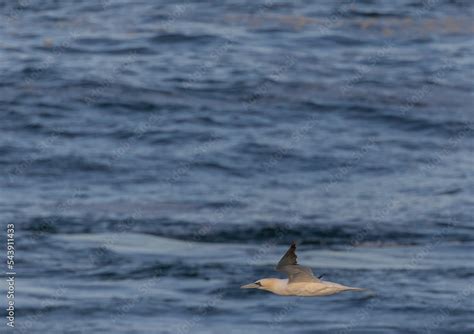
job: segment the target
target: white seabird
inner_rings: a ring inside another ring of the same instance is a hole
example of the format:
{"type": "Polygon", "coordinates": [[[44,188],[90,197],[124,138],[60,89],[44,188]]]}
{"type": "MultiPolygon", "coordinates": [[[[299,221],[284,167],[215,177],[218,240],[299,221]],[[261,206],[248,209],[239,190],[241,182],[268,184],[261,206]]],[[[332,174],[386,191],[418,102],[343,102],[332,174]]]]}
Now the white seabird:
{"type": "Polygon", "coordinates": [[[318,278],[313,275],[311,268],[302,266],[297,264],[296,247],[295,242],[292,242],[291,246],[281,259],[277,265],[276,270],[284,273],[288,275],[289,279],[268,278],[264,278],[256,281],[256,282],[241,286],[241,288],[254,288],[269,291],[275,294],[285,296],[324,296],[336,294],[345,291],[362,291],[367,289],[345,286],[340,284],[321,280],[322,275],[318,278]]]}

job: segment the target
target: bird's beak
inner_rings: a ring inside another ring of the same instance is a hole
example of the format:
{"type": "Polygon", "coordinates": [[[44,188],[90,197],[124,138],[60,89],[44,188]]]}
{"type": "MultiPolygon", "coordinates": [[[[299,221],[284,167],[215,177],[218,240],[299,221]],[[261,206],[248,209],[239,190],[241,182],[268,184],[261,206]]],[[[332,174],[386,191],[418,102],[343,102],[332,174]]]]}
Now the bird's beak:
{"type": "Polygon", "coordinates": [[[251,284],[247,284],[240,287],[242,289],[258,288],[260,287],[260,286],[254,283],[249,283],[251,284]]]}

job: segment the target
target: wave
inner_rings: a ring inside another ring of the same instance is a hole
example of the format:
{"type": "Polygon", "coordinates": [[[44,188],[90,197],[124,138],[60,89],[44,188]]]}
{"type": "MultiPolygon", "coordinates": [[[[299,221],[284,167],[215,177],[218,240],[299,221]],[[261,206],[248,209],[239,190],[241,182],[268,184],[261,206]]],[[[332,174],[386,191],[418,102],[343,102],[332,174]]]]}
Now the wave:
{"type": "MultiPolygon", "coordinates": [[[[292,224],[283,222],[272,223],[264,222],[256,222],[252,224],[232,224],[206,223],[201,224],[172,220],[137,219],[123,220],[88,220],[87,224],[80,220],[58,216],[47,218],[34,218],[22,224],[24,230],[38,236],[54,234],[65,234],[90,233],[92,238],[94,233],[102,233],[110,231],[121,231],[126,226],[125,231],[160,237],[185,242],[209,243],[250,244],[271,244],[286,245],[293,239],[303,244],[318,248],[379,247],[388,247],[425,244],[434,238],[427,232],[419,232],[409,231],[398,224],[391,227],[374,221],[367,224],[339,225],[335,226],[302,222],[292,224]]],[[[444,231],[443,240],[465,243],[474,241],[474,237],[459,230],[446,228],[444,231]]],[[[240,205],[233,203],[218,203],[219,210],[225,210],[230,205],[240,205]]]]}

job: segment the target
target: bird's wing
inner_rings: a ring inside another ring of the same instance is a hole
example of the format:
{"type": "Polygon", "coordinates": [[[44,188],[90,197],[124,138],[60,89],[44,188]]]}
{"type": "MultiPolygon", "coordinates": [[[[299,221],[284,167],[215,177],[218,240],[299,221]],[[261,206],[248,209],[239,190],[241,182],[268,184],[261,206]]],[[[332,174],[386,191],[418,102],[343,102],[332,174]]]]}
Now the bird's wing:
{"type": "Polygon", "coordinates": [[[284,273],[288,275],[289,279],[289,283],[304,282],[310,282],[319,281],[319,279],[314,276],[311,269],[308,267],[302,266],[297,264],[296,246],[295,242],[293,242],[288,250],[280,260],[277,265],[276,270],[284,273]]]}
{"type": "Polygon", "coordinates": [[[280,260],[277,265],[276,269],[279,271],[285,266],[290,265],[297,265],[296,245],[294,241],[293,241],[290,247],[280,260]]]}

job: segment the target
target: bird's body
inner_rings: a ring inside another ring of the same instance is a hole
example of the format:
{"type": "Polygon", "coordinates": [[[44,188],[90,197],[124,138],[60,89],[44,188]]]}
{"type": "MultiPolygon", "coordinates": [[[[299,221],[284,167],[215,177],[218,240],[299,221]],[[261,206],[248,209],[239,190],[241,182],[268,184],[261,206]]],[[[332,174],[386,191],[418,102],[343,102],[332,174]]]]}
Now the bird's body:
{"type": "Polygon", "coordinates": [[[360,291],[365,289],[349,287],[336,283],[327,281],[301,282],[297,282],[289,283],[289,279],[267,278],[259,281],[264,289],[278,295],[287,296],[326,296],[345,291],[360,291]]]}
{"type": "Polygon", "coordinates": [[[366,289],[345,286],[340,284],[322,280],[314,276],[310,268],[297,265],[296,246],[293,242],[288,250],[279,262],[276,269],[287,274],[289,279],[267,278],[261,279],[253,283],[242,286],[241,288],[255,288],[268,291],[278,295],[287,296],[326,296],[336,294],[345,291],[362,291],[366,289]]]}

